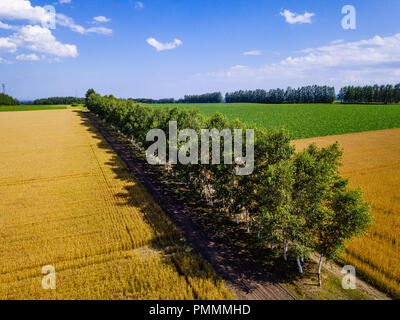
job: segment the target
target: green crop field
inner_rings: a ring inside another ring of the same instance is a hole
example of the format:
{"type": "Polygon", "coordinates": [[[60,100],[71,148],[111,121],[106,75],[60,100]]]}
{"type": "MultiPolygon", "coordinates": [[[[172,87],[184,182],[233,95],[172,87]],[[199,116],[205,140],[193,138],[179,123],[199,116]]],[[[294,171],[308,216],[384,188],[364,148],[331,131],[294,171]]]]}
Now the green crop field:
{"type": "Polygon", "coordinates": [[[217,104],[176,104],[150,105],[155,107],[176,106],[184,108],[192,108],[200,110],[204,115],[208,116],[212,115],[218,111],[233,120],[237,118],[240,120],[249,124],[267,128],[287,128],[293,135],[293,139],[297,139],[342,134],[385,129],[400,128],[400,105],[353,105],[331,104],[282,104],[278,105],[264,104],[238,103],[227,104],[223,103],[217,104]]]}
{"type": "Polygon", "coordinates": [[[32,111],[43,110],[62,109],[67,109],[68,106],[62,105],[53,106],[51,105],[18,105],[14,106],[0,106],[0,112],[19,111],[32,111]]]}
{"type": "Polygon", "coordinates": [[[84,107],[82,106],[72,107],[69,105],[18,105],[14,106],[0,106],[0,112],[22,111],[29,111],[48,110],[71,109],[79,109],[84,107]]]}

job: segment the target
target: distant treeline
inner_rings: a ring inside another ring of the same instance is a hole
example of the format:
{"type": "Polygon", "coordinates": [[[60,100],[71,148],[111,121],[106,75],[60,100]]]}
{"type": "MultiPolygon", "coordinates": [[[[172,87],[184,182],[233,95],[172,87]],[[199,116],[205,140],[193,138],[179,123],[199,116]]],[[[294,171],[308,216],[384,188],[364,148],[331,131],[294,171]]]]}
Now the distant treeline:
{"type": "Polygon", "coordinates": [[[21,103],[18,100],[6,94],[0,93],[0,106],[3,105],[18,105],[21,103]]]}
{"type": "Polygon", "coordinates": [[[50,98],[38,99],[33,102],[34,105],[65,105],[80,104],[84,104],[85,102],[85,98],[67,97],[48,97],[50,98]]]}
{"type": "MultiPolygon", "coordinates": [[[[225,103],[250,103],[273,104],[318,103],[332,103],[336,100],[335,87],[314,85],[295,88],[289,87],[286,89],[271,89],[267,91],[263,89],[251,90],[241,90],[225,94],[225,103]]],[[[338,99],[344,103],[383,103],[387,104],[394,103],[400,103],[400,83],[396,85],[366,86],[362,87],[350,86],[342,88],[338,95],[338,99]]],[[[211,103],[220,103],[224,102],[221,92],[215,92],[197,95],[186,95],[181,99],[168,98],[162,99],[134,98],[127,99],[138,103],[151,104],[211,103]]],[[[85,98],[67,97],[51,97],[44,99],[37,99],[32,103],[36,105],[60,105],[81,104],[85,104],[85,98]]],[[[5,99],[9,104],[12,100],[14,104],[19,104],[18,100],[6,95],[0,95],[0,105],[5,105],[5,99]],[[6,99],[1,97],[3,96],[9,97],[6,99]]]]}
{"type": "Polygon", "coordinates": [[[175,100],[174,98],[170,98],[160,99],[159,100],[155,99],[141,98],[137,98],[133,99],[129,98],[128,100],[134,101],[139,103],[150,104],[167,104],[180,103],[176,101],[175,100]]]}
{"type": "Polygon", "coordinates": [[[209,93],[198,95],[185,95],[183,99],[179,99],[175,100],[174,98],[158,99],[137,98],[129,99],[127,100],[132,100],[139,103],[152,104],[170,104],[179,103],[177,104],[186,103],[221,103],[223,102],[223,98],[221,92],[215,92],[213,93],[209,93]]]}
{"type": "Polygon", "coordinates": [[[364,87],[356,86],[348,86],[341,89],[337,98],[345,103],[382,103],[387,104],[400,102],[400,83],[394,86],[392,85],[386,85],[362,86],[364,87]]]}
{"type": "Polygon", "coordinates": [[[335,99],[335,91],[334,87],[313,85],[315,86],[308,86],[297,88],[297,89],[289,87],[286,90],[282,89],[272,89],[268,91],[262,89],[252,90],[242,90],[230,93],[226,93],[225,99],[226,103],[234,103],[238,102],[271,104],[294,103],[333,103],[335,99]]]}
{"type": "Polygon", "coordinates": [[[183,103],[221,103],[223,102],[223,98],[221,92],[215,92],[211,93],[208,93],[200,95],[185,95],[183,101],[183,103]]]}

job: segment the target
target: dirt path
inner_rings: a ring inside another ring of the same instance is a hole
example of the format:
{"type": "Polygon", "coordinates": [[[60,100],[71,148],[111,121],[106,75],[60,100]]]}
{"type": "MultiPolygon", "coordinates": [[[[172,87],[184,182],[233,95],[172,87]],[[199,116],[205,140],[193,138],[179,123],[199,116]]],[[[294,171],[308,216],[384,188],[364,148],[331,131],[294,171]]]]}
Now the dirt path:
{"type": "Polygon", "coordinates": [[[196,214],[170,190],[161,182],[157,175],[146,162],[135,155],[129,146],[124,144],[90,113],[85,113],[89,118],[94,126],[103,136],[137,179],[138,179],[164,211],[181,231],[190,246],[207,260],[224,280],[229,288],[235,291],[239,299],[254,300],[295,300],[295,296],[276,281],[274,277],[261,267],[245,254],[231,244],[212,226],[206,223],[202,217],[196,214]]]}
{"type": "MultiPolygon", "coordinates": [[[[399,278],[397,271],[400,267],[400,246],[398,240],[400,236],[400,199],[398,191],[400,184],[400,128],[323,137],[317,137],[294,141],[296,146],[299,151],[313,142],[322,147],[338,141],[344,152],[342,161],[343,165],[340,170],[343,176],[350,179],[350,188],[362,187],[364,199],[372,204],[371,212],[375,220],[369,231],[365,236],[354,239],[348,244],[343,258],[346,263],[355,267],[358,274],[365,279],[377,284],[389,291],[400,292],[396,283],[399,278]]],[[[366,283],[357,279],[359,288],[375,299],[387,299],[386,295],[376,290],[366,283]]],[[[328,270],[340,275],[341,267],[328,270]]]]}
{"type": "MultiPolygon", "coordinates": [[[[356,279],[356,283],[357,289],[358,289],[372,299],[377,300],[392,300],[389,296],[375,288],[369,284],[358,277],[356,279]]],[[[342,272],[342,267],[337,264],[334,262],[329,261],[324,263],[322,268],[324,273],[325,271],[333,273],[340,278],[344,277],[343,276],[342,272]]],[[[315,254],[311,254],[311,259],[312,259],[317,263],[319,262],[319,258],[320,257],[315,254]]]]}

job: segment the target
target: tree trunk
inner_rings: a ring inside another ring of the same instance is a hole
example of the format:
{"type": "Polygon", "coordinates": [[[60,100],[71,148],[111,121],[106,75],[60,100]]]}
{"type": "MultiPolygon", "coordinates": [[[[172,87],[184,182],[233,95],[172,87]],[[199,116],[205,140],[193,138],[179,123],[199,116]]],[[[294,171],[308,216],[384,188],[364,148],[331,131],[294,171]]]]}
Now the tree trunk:
{"type": "Polygon", "coordinates": [[[206,186],[204,182],[203,180],[203,182],[204,194],[207,202],[209,202],[207,193],[206,186]]]}
{"type": "Polygon", "coordinates": [[[318,267],[318,285],[321,287],[322,286],[321,271],[323,260],[323,254],[321,254],[321,255],[318,267]]]}
{"type": "Polygon", "coordinates": [[[302,266],[300,261],[300,257],[298,255],[297,257],[297,262],[299,270],[299,273],[302,274],[303,272],[302,266]]]}
{"type": "Polygon", "coordinates": [[[213,200],[211,192],[210,186],[208,182],[207,171],[204,171],[204,175],[206,186],[207,186],[208,194],[211,206],[213,207],[213,200]]]}
{"type": "Polygon", "coordinates": [[[287,261],[287,254],[288,246],[288,242],[286,239],[284,242],[284,260],[287,261]]]}
{"type": "Polygon", "coordinates": [[[207,182],[207,187],[209,195],[210,203],[213,208],[213,199],[211,191],[210,186],[208,183],[208,179],[207,182]]]}
{"type": "Polygon", "coordinates": [[[249,217],[247,208],[245,208],[246,214],[246,228],[248,233],[250,232],[249,223],[249,217]]]}
{"type": "Polygon", "coordinates": [[[238,226],[239,223],[238,214],[236,214],[236,222],[238,226]]]}

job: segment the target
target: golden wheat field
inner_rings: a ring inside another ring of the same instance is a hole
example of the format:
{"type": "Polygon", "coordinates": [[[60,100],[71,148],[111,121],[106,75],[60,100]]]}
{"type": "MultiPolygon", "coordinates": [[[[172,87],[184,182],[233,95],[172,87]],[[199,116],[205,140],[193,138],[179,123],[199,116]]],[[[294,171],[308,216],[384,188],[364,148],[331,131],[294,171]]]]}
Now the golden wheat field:
{"type": "Polygon", "coordinates": [[[296,147],[305,148],[309,143],[314,142],[322,146],[338,141],[344,149],[343,164],[341,171],[345,177],[350,178],[350,185],[356,188],[361,186],[366,200],[372,203],[373,207],[372,211],[375,221],[368,234],[351,242],[346,250],[343,257],[346,262],[356,267],[357,272],[362,274],[372,282],[395,297],[400,298],[400,129],[385,130],[309,139],[296,141],[296,147]]]}
{"type": "Polygon", "coordinates": [[[53,110],[55,111],[5,112],[0,115],[0,299],[223,299],[234,298],[208,264],[186,247],[177,230],[145,190],[129,173],[121,161],[104,140],[87,122],[80,112],[71,110],[53,110]],[[56,290],[46,290],[42,288],[42,266],[53,265],[56,271],[56,290]]]}

